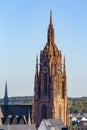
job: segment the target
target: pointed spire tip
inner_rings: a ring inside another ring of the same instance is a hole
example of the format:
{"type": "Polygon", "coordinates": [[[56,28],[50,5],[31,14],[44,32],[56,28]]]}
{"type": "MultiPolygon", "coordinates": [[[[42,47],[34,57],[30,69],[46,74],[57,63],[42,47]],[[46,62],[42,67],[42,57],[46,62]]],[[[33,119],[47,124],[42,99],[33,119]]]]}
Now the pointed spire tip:
{"type": "Polygon", "coordinates": [[[52,25],[52,10],[50,10],[50,25],[52,25]]]}
{"type": "Polygon", "coordinates": [[[38,55],[36,55],[36,64],[38,64],[38,55]]]}
{"type": "Polygon", "coordinates": [[[52,10],[50,10],[50,14],[52,17],[52,10]]]}

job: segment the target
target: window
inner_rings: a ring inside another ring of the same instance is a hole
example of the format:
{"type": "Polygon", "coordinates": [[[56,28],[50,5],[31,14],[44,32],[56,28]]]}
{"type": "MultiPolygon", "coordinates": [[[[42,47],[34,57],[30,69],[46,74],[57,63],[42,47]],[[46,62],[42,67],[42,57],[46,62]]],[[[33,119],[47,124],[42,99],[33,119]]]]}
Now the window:
{"type": "Polygon", "coordinates": [[[47,73],[44,73],[44,95],[47,95],[47,73]]]}
{"type": "Polygon", "coordinates": [[[59,119],[62,119],[62,105],[60,103],[59,108],[59,119]]]}
{"type": "Polygon", "coordinates": [[[46,119],[47,117],[47,112],[46,105],[44,103],[42,106],[42,119],[46,119]]]}

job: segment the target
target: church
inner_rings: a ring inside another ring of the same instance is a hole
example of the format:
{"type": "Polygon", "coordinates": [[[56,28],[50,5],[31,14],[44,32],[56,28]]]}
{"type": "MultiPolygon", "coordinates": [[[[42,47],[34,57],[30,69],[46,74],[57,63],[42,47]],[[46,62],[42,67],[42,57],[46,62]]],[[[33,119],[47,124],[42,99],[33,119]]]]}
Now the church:
{"type": "Polygon", "coordinates": [[[47,42],[44,48],[40,53],[40,63],[38,63],[38,55],[36,58],[36,70],[35,74],[34,91],[34,97],[33,112],[32,119],[35,124],[36,122],[36,127],[38,128],[43,118],[44,119],[61,119],[64,123],[65,126],[69,126],[69,110],[68,106],[67,89],[66,75],[66,71],[65,56],[62,63],[62,54],[58,47],[56,46],[55,41],[54,29],[52,21],[52,11],[50,11],[50,21],[47,34],[47,42]]]}
{"type": "MultiPolygon", "coordinates": [[[[51,121],[51,124],[55,125],[54,124],[55,121],[58,126],[57,120],[59,120],[59,125],[61,121],[65,124],[63,125],[67,127],[69,126],[69,114],[68,101],[67,92],[66,71],[65,56],[64,56],[62,61],[62,54],[58,47],[56,45],[55,40],[54,29],[52,21],[52,11],[50,11],[50,20],[47,35],[47,42],[45,46],[41,52],[40,53],[40,64],[38,61],[38,55],[36,58],[36,68],[35,72],[34,89],[34,98],[33,105],[9,105],[8,102],[7,85],[7,81],[5,87],[4,105],[0,105],[0,125],[17,125],[19,124],[20,128],[22,123],[22,125],[26,125],[31,124],[30,127],[33,124],[35,124],[33,128],[39,128],[40,125],[42,121],[47,122],[51,121]]],[[[35,129],[30,128],[33,130],[35,129]]],[[[12,130],[12,126],[11,127],[12,130]]]]}
{"type": "Polygon", "coordinates": [[[27,105],[19,104],[15,104],[13,105],[9,104],[9,101],[7,87],[7,80],[5,83],[5,91],[4,100],[4,104],[1,105],[0,103],[0,126],[7,125],[26,125],[24,124],[28,125],[26,124],[31,124],[31,120],[32,110],[32,105],[27,105]]]}

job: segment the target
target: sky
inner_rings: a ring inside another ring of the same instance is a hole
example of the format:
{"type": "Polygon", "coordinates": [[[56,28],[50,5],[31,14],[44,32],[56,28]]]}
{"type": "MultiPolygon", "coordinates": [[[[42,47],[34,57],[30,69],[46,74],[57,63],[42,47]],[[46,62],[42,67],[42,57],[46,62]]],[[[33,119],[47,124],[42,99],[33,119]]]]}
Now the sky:
{"type": "Polygon", "coordinates": [[[55,34],[55,42],[57,46],[61,51],[63,56],[65,55],[66,59],[67,81],[67,95],[70,97],[78,97],[87,96],[87,0],[42,0],[44,1],[38,0],[0,0],[0,98],[4,97],[5,86],[5,82],[7,79],[8,89],[8,95],[9,97],[18,96],[31,96],[33,95],[34,85],[35,65],[36,59],[36,55],[38,55],[39,57],[40,52],[44,47],[47,41],[47,31],[49,23],[50,11],[51,9],[52,11],[53,25],[54,26],[55,34]]]}

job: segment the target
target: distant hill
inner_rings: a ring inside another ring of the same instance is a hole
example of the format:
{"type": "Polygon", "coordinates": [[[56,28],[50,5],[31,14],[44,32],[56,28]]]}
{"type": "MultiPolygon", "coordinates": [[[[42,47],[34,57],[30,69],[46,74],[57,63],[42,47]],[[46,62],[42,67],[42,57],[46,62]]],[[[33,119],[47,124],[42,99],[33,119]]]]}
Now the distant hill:
{"type": "Polygon", "coordinates": [[[79,101],[84,102],[82,101],[87,102],[87,97],[74,97],[76,98],[69,97],[69,101],[70,100],[74,102],[75,101],[79,101]]]}
{"type": "MultiPolygon", "coordinates": [[[[33,96],[25,96],[23,97],[19,96],[17,97],[10,97],[9,100],[9,104],[11,105],[24,104],[24,105],[27,104],[32,104],[33,98],[33,96]]],[[[4,100],[2,99],[0,99],[0,105],[3,105],[4,104],[4,100]]]]}
{"type": "MultiPolygon", "coordinates": [[[[69,97],[68,100],[69,98],[68,102],[70,110],[70,113],[87,113],[87,97],[79,97],[75,98],[69,97]]],[[[33,96],[25,96],[23,97],[20,96],[16,97],[10,97],[9,100],[9,104],[12,105],[18,105],[16,104],[22,105],[20,104],[24,105],[28,104],[32,104],[33,98],[33,96]]],[[[0,99],[0,105],[4,104],[3,99],[0,99]]]]}

